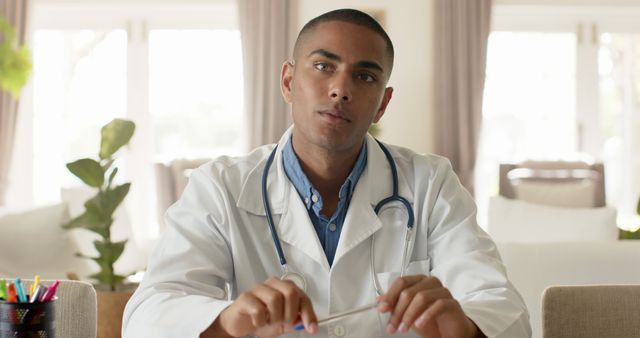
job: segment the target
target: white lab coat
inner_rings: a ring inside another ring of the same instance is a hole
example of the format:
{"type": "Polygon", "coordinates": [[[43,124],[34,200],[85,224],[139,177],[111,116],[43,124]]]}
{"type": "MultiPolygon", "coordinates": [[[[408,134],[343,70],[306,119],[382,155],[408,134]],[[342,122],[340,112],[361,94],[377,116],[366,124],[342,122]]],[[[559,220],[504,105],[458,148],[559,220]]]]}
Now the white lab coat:
{"type": "MultiPolygon", "coordinates": [[[[226,300],[225,283],[231,284],[232,298],[272,276],[281,276],[282,272],[266,220],[261,194],[261,179],[266,160],[274,146],[262,146],[243,158],[222,157],[194,170],[182,198],[167,211],[168,228],[151,258],[146,276],[126,307],[123,325],[123,337],[198,337],[230,302],[226,300]]],[[[448,161],[435,155],[422,156],[403,148],[388,146],[398,167],[399,191],[415,208],[416,234],[406,274],[430,274],[439,278],[461,304],[465,312],[488,337],[518,338],[531,336],[528,313],[522,299],[507,278],[505,268],[491,239],[477,226],[475,205],[469,194],[462,188],[448,161]]],[[[374,302],[376,294],[371,273],[371,239],[375,235],[375,271],[384,290],[400,273],[407,216],[406,210],[398,203],[389,204],[376,215],[374,205],[391,194],[392,184],[390,168],[384,154],[373,138],[368,136],[368,163],[357,184],[348,210],[333,263],[330,267],[304,206],[283,168],[281,151],[290,134],[290,129],[282,138],[268,176],[268,194],[276,226],[290,268],[306,276],[308,294],[319,318],[374,302]]],[[[320,327],[319,337],[384,337],[388,316],[371,311],[320,327]]],[[[305,337],[305,333],[293,333],[286,337],[305,337]]]]}

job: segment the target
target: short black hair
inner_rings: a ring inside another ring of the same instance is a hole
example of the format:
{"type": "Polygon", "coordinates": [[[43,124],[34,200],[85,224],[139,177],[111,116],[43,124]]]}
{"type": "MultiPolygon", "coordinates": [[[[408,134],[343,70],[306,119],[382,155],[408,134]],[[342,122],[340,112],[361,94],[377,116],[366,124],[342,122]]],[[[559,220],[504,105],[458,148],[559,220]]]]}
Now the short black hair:
{"type": "Polygon", "coordinates": [[[305,24],[299,33],[294,46],[294,56],[298,49],[302,37],[318,25],[326,22],[341,21],[365,27],[374,32],[384,39],[386,46],[386,51],[390,61],[391,67],[393,67],[394,53],[393,43],[384,29],[373,17],[361,11],[347,8],[348,9],[339,9],[328,12],[316,17],[305,24]]]}

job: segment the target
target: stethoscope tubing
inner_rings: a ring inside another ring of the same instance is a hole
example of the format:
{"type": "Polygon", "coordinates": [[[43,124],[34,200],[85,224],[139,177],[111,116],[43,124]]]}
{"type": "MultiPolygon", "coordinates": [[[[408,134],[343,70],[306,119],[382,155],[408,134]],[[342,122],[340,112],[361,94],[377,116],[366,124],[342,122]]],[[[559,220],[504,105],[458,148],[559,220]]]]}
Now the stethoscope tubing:
{"type": "Polygon", "coordinates": [[[271,153],[265,165],[262,177],[262,189],[263,205],[272,237],[279,259],[280,263],[285,269],[285,273],[288,272],[286,268],[287,264],[286,258],[280,244],[280,240],[276,230],[268,198],[267,187],[268,171],[271,166],[275,156],[277,148],[277,145],[271,153]]]}

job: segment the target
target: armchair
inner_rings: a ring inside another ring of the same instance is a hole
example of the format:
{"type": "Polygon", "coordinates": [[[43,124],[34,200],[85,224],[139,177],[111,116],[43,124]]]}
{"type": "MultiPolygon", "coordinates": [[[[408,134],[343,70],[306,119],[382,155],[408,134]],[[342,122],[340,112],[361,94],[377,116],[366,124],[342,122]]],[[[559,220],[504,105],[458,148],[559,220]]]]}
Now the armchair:
{"type": "Polygon", "coordinates": [[[640,285],[594,285],[592,286],[560,286],[547,288],[543,296],[543,338],[549,338],[616,337],[620,338],[637,337],[640,332],[640,285]]]}

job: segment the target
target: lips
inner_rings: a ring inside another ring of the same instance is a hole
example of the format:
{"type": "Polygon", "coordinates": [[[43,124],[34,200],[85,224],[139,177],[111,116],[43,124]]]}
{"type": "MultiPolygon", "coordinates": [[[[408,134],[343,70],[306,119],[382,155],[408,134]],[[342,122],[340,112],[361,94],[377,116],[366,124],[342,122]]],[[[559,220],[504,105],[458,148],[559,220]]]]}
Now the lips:
{"type": "Polygon", "coordinates": [[[325,117],[331,120],[331,121],[338,122],[342,121],[343,122],[351,122],[351,121],[343,111],[339,109],[328,109],[326,110],[320,110],[319,113],[325,117]]]}

